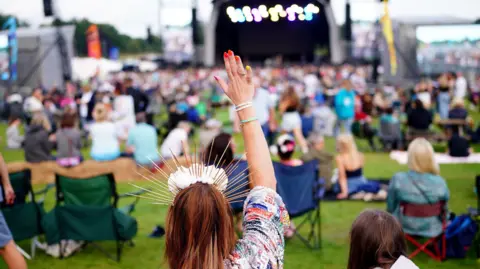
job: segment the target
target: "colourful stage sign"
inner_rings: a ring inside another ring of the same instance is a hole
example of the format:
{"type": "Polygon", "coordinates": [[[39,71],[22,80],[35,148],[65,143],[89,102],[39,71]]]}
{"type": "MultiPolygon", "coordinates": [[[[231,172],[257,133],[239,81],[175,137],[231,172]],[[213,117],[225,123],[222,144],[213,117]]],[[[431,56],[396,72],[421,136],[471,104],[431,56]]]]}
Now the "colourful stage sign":
{"type": "Polygon", "coordinates": [[[2,80],[6,80],[15,81],[17,78],[17,69],[18,47],[16,33],[16,27],[17,27],[15,18],[11,17],[4,23],[2,29],[8,29],[8,41],[5,48],[7,53],[7,58],[8,70],[2,71],[1,78],[2,80]]]}
{"type": "Polygon", "coordinates": [[[394,36],[393,31],[392,22],[389,15],[388,1],[387,1],[385,2],[384,3],[384,15],[380,20],[383,28],[383,32],[387,45],[389,53],[390,71],[391,76],[395,76],[397,71],[397,66],[396,51],[394,41],[394,36]]]}

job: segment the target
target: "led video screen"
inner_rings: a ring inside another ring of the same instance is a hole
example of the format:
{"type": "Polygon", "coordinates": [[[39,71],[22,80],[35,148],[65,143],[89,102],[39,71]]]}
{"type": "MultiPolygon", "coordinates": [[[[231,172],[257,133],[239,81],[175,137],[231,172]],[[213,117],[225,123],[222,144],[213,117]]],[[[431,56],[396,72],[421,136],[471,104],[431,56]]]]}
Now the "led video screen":
{"type": "Polygon", "coordinates": [[[352,56],[358,59],[371,60],[375,55],[375,51],[376,47],[375,46],[377,31],[377,25],[373,22],[359,22],[361,21],[352,23],[352,56]]]}
{"type": "Polygon", "coordinates": [[[417,51],[417,61],[419,69],[423,73],[438,73],[450,71],[471,71],[480,72],[480,25],[439,25],[437,26],[419,26],[416,30],[416,36],[418,44],[417,51]]]}
{"type": "Polygon", "coordinates": [[[10,78],[9,67],[9,45],[8,36],[6,35],[0,35],[0,79],[3,80],[7,80],[10,78]]]}

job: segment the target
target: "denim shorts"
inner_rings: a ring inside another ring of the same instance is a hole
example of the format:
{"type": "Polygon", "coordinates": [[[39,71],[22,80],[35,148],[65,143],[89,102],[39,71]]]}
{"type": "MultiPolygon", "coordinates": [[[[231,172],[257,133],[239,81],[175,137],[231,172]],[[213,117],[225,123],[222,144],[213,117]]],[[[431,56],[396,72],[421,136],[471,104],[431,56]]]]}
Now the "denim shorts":
{"type": "Polygon", "coordinates": [[[14,239],[13,238],[11,233],[6,222],[2,212],[0,210],[0,248],[2,248],[6,246],[8,242],[9,242],[14,239]]]}

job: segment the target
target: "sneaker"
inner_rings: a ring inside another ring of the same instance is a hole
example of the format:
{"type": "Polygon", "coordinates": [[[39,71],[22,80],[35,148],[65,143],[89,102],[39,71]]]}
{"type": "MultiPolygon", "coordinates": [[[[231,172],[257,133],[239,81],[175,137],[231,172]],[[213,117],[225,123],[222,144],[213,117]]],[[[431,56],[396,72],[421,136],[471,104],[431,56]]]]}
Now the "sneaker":
{"type": "Polygon", "coordinates": [[[361,191],[357,193],[349,197],[351,198],[348,199],[355,200],[360,200],[364,199],[365,194],[366,195],[364,191],[361,191]]]}
{"type": "Polygon", "coordinates": [[[383,190],[380,190],[377,194],[373,195],[373,199],[379,201],[387,200],[386,199],[388,194],[387,191],[382,189],[383,190]]]}
{"type": "Polygon", "coordinates": [[[59,244],[55,244],[53,245],[49,245],[46,249],[46,254],[47,254],[55,258],[59,258],[60,256],[60,248],[59,244]]]}

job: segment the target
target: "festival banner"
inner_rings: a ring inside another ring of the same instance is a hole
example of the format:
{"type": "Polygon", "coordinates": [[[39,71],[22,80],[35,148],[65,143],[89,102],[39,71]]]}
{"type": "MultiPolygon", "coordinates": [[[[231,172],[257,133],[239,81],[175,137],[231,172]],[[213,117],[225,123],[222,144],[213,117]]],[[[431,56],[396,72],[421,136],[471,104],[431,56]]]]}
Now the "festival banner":
{"type": "Polygon", "coordinates": [[[88,53],[88,57],[94,58],[98,59],[102,57],[101,44],[100,37],[97,25],[92,24],[87,30],[86,33],[87,47],[88,53]]]}
{"type": "Polygon", "coordinates": [[[13,81],[17,80],[17,67],[18,51],[18,47],[16,34],[16,30],[17,26],[15,18],[11,17],[4,23],[4,24],[2,28],[4,29],[8,28],[8,47],[9,67],[7,76],[2,75],[2,79],[13,81]]]}
{"type": "Polygon", "coordinates": [[[393,28],[391,19],[389,15],[388,1],[384,1],[384,15],[380,20],[383,30],[383,34],[387,44],[389,55],[390,71],[390,75],[395,76],[397,72],[397,64],[396,51],[394,43],[394,39],[393,28]]]}

